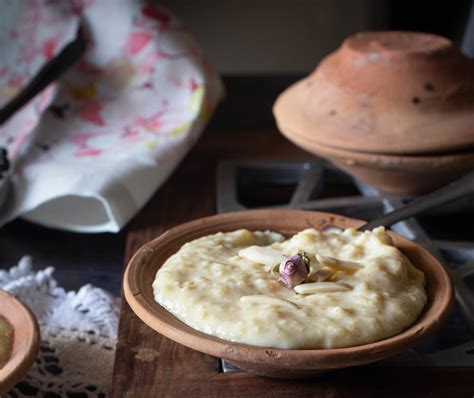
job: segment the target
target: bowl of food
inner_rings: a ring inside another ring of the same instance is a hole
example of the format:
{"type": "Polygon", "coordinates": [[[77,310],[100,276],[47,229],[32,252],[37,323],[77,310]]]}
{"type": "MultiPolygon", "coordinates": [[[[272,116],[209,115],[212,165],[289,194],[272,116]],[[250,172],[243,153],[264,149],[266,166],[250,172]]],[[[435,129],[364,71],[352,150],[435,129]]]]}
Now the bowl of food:
{"type": "Polygon", "coordinates": [[[0,289],[0,395],[7,392],[19,381],[24,377],[34,362],[38,353],[40,341],[40,334],[38,325],[35,317],[27,307],[12,295],[0,289]]]}
{"type": "Polygon", "coordinates": [[[195,350],[224,359],[245,371],[265,376],[281,378],[301,378],[340,368],[365,364],[387,358],[407,350],[435,331],[446,318],[453,304],[453,290],[448,276],[442,265],[430,254],[417,244],[382,228],[367,232],[356,231],[365,222],[333,214],[293,210],[254,210],[218,215],[196,220],[171,229],[138,250],[126,268],[123,284],[125,297],[134,312],[149,326],[166,337],[195,350]]]}

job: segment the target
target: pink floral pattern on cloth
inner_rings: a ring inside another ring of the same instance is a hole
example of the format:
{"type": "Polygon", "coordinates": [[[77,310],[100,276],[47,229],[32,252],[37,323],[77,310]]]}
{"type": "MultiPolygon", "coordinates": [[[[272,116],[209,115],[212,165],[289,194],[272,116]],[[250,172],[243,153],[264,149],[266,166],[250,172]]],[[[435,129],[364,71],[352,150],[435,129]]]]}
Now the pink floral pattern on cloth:
{"type": "Polygon", "coordinates": [[[181,23],[164,8],[133,0],[114,2],[96,0],[44,1],[32,0],[28,2],[10,1],[6,10],[2,10],[3,27],[0,33],[0,48],[8,48],[9,59],[0,57],[0,104],[7,102],[42,65],[75,37],[80,21],[86,30],[89,44],[85,56],[57,82],[49,87],[0,128],[0,146],[5,146],[18,158],[12,180],[13,194],[0,221],[5,222],[19,215],[44,225],[70,230],[87,232],[118,231],[143,205],[170,174],[198,138],[212,112],[223,94],[221,82],[181,23]]]}

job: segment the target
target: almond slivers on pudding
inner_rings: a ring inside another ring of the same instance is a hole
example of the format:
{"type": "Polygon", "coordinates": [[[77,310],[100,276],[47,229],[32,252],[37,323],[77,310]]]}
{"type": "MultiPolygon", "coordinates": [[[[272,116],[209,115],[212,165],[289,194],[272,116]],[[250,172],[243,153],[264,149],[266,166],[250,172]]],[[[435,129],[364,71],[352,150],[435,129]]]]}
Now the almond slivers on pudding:
{"type": "Polygon", "coordinates": [[[14,330],[12,326],[4,317],[0,316],[0,369],[3,368],[8,361],[10,357],[12,349],[13,341],[13,330],[14,330]]]}
{"type": "Polygon", "coordinates": [[[182,321],[195,329],[226,340],[260,346],[290,349],[331,348],[353,346],[373,342],[396,335],[412,324],[420,314],[427,300],[424,276],[393,244],[383,227],[361,233],[352,229],[322,232],[312,229],[303,230],[287,240],[278,233],[241,230],[205,236],[184,244],[179,251],[170,257],[157,272],[153,285],[155,300],[182,321]],[[278,266],[297,255],[304,256],[306,269],[303,282],[291,287],[282,282],[278,266]]]}

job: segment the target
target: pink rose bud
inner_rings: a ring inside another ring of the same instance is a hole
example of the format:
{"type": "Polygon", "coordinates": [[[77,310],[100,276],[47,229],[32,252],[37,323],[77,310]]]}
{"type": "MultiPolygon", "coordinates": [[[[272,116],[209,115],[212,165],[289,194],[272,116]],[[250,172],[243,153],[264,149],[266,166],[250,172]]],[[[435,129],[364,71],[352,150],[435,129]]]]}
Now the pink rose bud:
{"type": "Polygon", "coordinates": [[[309,259],[303,254],[297,254],[286,259],[281,262],[279,269],[279,281],[283,282],[287,287],[292,288],[304,282],[309,272],[309,259]]]}

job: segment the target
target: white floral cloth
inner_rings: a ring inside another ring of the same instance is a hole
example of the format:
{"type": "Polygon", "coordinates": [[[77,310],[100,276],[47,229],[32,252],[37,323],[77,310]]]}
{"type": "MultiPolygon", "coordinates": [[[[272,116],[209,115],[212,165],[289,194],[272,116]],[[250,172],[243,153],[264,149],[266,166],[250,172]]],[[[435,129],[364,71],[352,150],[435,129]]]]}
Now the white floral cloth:
{"type": "Polygon", "coordinates": [[[143,3],[138,0],[31,0],[27,1],[3,0],[0,20],[0,108],[31,80],[43,64],[56,55],[76,37],[79,25],[83,27],[88,44],[86,54],[58,81],[51,85],[0,128],[0,146],[7,147],[16,165],[11,181],[11,191],[5,208],[0,209],[0,224],[19,216],[44,225],[68,230],[84,232],[118,231],[144,204],[171,173],[197,139],[223,93],[221,81],[176,17],[153,2],[143,3]]]}

